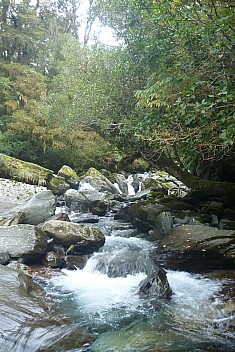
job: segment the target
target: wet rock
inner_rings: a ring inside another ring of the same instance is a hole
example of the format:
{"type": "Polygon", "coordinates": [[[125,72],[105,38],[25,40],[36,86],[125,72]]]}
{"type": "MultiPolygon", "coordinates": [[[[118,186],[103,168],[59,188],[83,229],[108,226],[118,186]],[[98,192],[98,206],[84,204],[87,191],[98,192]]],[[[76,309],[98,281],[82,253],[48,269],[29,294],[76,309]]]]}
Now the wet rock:
{"type": "Polygon", "coordinates": [[[146,202],[140,202],[130,206],[130,207],[126,209],[126,215],[125,220],[132,222],[137,228],[147,233],[149,230],[153,230],[154,234],[160,237],[165,235],[169,232],[173,225],[173,220],[172,216],[170,212],[166,211],[166,209],[163,205],[157,204],[149,204],[146,202]]]}
{"type": "Polygon", "coordinates": [[[10,260],[10,256],[8,252],[0,252],[0,263],[1,265],[5,265],[9,264],[10,260]]]}
{"type": "Polygon", "coordinates": [[[96,204],[100,203],[100,205],[106,209],[107,208],[107,204],[109,204],[109,196],[107,193],[101,192],[94,190],[88,190],[78,191],[71,189],[64,194],[66,204],[70,209],[71,210],[75,212],[81,212],[85,213],[91,211],[89,210],[95,208],[96,204]]]}
{"type": "Polygon", "coordinates": [[[211,215],[211,219],[210,226],[214,227],[218,227],[219,225],[219,221],[217,215],[211,215]]]}
{"type": "Polygon", "coordinates": [[[235,235],[234,231],[225,230],[221,230],[211,227],[198,224],[194,225],[188,225],[174,228],[162,239],[160,245],[157,250],[156,260],[166,268],[177,270],[183,270],[195,272],[228,268],[234,268],[235,262],[235,235]]]}
{"type": "Polygon", "coordinates": [[[42,263],[46,266],[53,268],[62,268],[64,264],[64,256],[59,255],[59,254],[54,251],[50,251],[52,252],[47,252],[44,258],[43,259],[42,263]]]}
{"type": "Polygon", "coordinates": [[[182,219],[175,216],[173,218],[173,224],[176,225],[181,225],[185,224],[184,225],[189,223],[192,219],[190,216],[186,216],[182,219]]]}
{"type": "Polygon", "coordinates": [[[104,216],[106,215],[109,209],[109,203],[106,201],[97,200],[90,203],[89,208],[90,211],[93,215],[104,216]]]}
{"type": "Polygon", "coordinates": [[[89,213],[87,213],[82,214],[75,214],[75,215],[70,217],[70,219],[73,221],[71,222],[80,223],[98,223],[99,221],[99,217],[96,215],[91,214],[89,213]]]}
{"type": "Polygon", "coordinates": [[[72,245],[76,245],[77,246],[68,249],[66,254],[83,253],[87,250],[89,254],[96,250],[104,244],[105,240],[103,233],[99,230],[90,226],[68,222],[53,220],[49,220],[42,226],[42,230],[47,233],[50,237],[54,238],[55,243],[68,247],[72,245]],[[80,246],[82,249],[80,252],[78,249],[80,246]]]}
{"type": "Polygon", "coordinates": [[[36,228],[32,225],[24,224],[18,224],[20,225],[3,226],[1,227],[0,236],[0,252],[8,252],[11,258],[23,258],[27,260],[38,260],[42,255],[46,253],[47,249],[47,238],[41,230],[36,228]]]}
{"type": "Polygon", "coordinates": [[[23,273],[8,267],[0,266],[0,275],[1,279],[0,292],[1,299],[0,312],[0,325],[1,329],[0,338],[0,348],[1,352],[10,352],[28,351],[32,352],[45,351],[62,351],[77,350],[87,343],[91,343],[95,338],[81,329],[70,319],[58,312],[58,308],[52,305],[42,290],[32,282],[32,280],[23,273]]]}
{"type": "Polygon", "coordinates": [[[139,292],[141,296],[144,296],[158,298],[163,298],[168,299],[172,296],[172,291],[168,282],[166,273],[163,269],[159,268],[158,270],[153,273],[149,275],[143,280],[140,282],[139,287],[139,292]]]}
{"type": "Polygon", "coordinates": [[[65,267],[68,269],[73,270],[77,268],[82,270],[85,266],[87,261],[87,257],[85,256],[79,255],[66,255],[65,258],[65,267]]]}

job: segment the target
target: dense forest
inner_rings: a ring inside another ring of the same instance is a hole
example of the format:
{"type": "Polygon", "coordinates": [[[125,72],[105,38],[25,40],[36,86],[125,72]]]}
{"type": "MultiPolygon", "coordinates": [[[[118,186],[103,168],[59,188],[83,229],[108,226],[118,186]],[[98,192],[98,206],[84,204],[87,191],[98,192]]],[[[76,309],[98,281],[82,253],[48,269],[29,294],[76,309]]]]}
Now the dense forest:
{"type": "Polygon", "coordinates": [[[191,175],[210,180],[234,182],[235,178],[235,93],[235,6],[233,0],[89,0],[84,35],[81,41],[80,11],[84,0],[29,1],[0,0],[1,47],[0,57],[0,152],[27,161],[31,161],[57,171],[65,163],[79,172],[91,166],[119,170],[138,158],[146,160],[150,166],[162,168],[189,184],[191,175]],[[90,44],[89,35],[97,19],[105,26],[110,27],[117,38],[117,46],[108,46],[97,39],[90,44]]]}

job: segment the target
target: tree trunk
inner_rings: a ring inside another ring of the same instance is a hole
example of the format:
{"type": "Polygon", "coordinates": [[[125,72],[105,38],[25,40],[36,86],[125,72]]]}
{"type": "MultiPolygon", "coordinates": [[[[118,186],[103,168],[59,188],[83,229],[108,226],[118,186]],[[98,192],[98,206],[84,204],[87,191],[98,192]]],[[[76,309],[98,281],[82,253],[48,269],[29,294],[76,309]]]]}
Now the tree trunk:
{"type": "Polygon", "coordinates": [[[188,187],[193,190],[197,190],[207,194],[207,195],[212,196],[226,197],[228,199],[233,203],[235,202],[235,183],[221,182],[203,179],[193,176],[189,172],[184,170],[175,163],[172,158],[168,156],[163,152],[159,158],[156,162],[157,165],[163,169],[168,173],[184,183],[188,187]]]}
{"type": "Polygon", "coordinates": [[[49,180],[52,179],[53,171],[42,167],[36,164],[31,163],[20,160],[0,153],[0,177],[11,179],[13,179],[27,183],[40,185],[45,186],[47,185],[49,180]]]}

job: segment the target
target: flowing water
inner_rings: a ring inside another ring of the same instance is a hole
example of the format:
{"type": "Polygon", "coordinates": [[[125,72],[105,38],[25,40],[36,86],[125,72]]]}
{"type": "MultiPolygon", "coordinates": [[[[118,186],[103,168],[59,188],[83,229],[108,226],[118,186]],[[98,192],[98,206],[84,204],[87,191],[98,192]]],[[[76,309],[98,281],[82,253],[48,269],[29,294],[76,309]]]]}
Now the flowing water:
{"type": "Polygon", "coordinates": [[[75,271],[63,270],[65,275],[52,279],[48,288],[48,292],[58,299],[65,310],[75,320],[77,324],[96,335],[96,340],[89,348],[89,352],[148,352],[185,351],[217,351],[226,352],[235,351],[235,338],[234,333],[228,331],[228,322],[232,317],[226,317],[228,301],[224,300],[221,291],[226,285],[226,280],[212,279],[204,275],[193,275],[185,272],[167,271],[168,280],[173,291],[173,295],[170,301],[151,301],[141,298],[138,294],[138,287],[141,280],[145,278],[147,274],[154,271],[155,265],[153,259],[153,254],[157,244],[145,239],[126,223],[115,221],[110,217],[101,219],[98,225],[104,232],[106,236],[106,242],[103,248],[89,258],[84,269],[75,271]]]}

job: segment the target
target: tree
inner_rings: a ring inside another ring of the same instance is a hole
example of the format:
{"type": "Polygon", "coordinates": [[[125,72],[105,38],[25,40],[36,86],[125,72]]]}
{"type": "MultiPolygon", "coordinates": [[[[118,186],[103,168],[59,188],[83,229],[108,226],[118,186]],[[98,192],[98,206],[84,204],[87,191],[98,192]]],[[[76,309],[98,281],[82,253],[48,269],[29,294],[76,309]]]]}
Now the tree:
{"type": "Polygon", "coordinates": [[[126,0],[125,2],[117,0],[111,4],[105,0],[96,0],[94,9],[103,23],[111,25],[118,35],[124,39],[130,53],[130,57],[136,64],[140,72],[147,71],[149,77],[145,87],[137,90],[136,97],[138,101],[136,110],[122,121],[122,136],[126,132],[126,144],[130,146],[130,134],[132,138],[132,152],[139,153],[162,166],[172,164],[171,172],[177,169],[177,163],[183,169],[188,169],[197,174],[200,167],[194,168],[195,162],[200,165],[207,162],[234,160],[234,86],[234,15],[234,8],[230,2],[212,1],[152,1],[126,0]]]}

